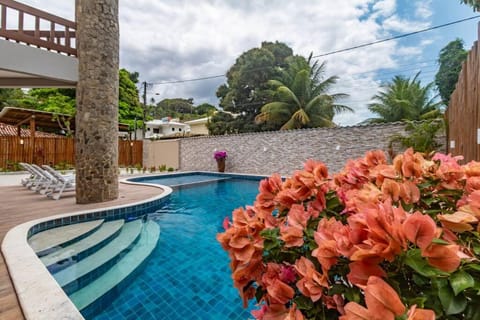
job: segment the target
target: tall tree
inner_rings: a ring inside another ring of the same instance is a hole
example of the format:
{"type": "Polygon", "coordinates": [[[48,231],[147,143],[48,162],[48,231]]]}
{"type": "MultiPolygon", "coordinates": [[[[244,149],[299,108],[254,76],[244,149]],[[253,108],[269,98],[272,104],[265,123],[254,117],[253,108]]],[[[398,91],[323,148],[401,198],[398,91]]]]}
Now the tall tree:
{"type": "Polygon", "coordinates": [[[310,67],[308,63],[304,66],[301,59],[296,59],[294,63],[283,74],[284,83],[275,79],[269,82],[276,90],[274,101],[266,104],[262,107],[261,112],[256,118],[257,122],[262,123],[266,122],[276,129],[292,129],[322,127],[334,127],[333,117],[338,113],[348,111],[353,111],[350,107],[336,103],[339,98],[345,97],[348,95],[339,93],[335,94],[329,94],[328,92],[332,85],[336,83],[337,77],[333,76],[323,80],[325,69],[325,63],[319,64],[316,62],[310,67]]]}
{"type": "Polygon", "coordinates": [[[28,108],[41,110],[53,113],[53,120],[57,122],[58,126],[64,131],[67,136],[73,136],[72,124],[72,120],[75,116],[76,111],[75,104],[75,99],[72,95],[73,89],[64,89],[62,90],[54,88],[42,88],[40,89],[33,89],[29,90],[28,95],[23,99],[21,101],[22,106],[28,107],[28,108]]]}
{"type": "Polygon", "coordinates": [[[480,11],[480,1],[478,0],[461,0],[460,2],[468,5],[472,7],[474,11],[480,11]]]}
{"type": "Polygon", "coordinates": [[[194,112],[199,115],[210,115],[217,110],[213,105],[206,103],[202,103],[194,108],[194,112]]]}
{"type": "Polygon", "coordinates": [[[448,106],[451,95],[455,88],[462,66],[462,62],[466,59],[468,52],[464,48],[462,39],[457,38],[457,39],[447,44],[440,52],[438,60],[439,65],[439,69],[435,77],[435,83],[439,91],[440,96],[444,104],[448,106]]]}
{"type": "Polygon", "coordinates": [[[437,95],[433,96],[432,91],[434,85],[433,82],[423,86],[418,78],[420,72],[411,80],[401,76],[395,76],[392,81],[383,86],[382,91],[377,94],[371,99],[376,101],[368,105],[368,109],[379,116],[376,118],[369,119],[365,122],[378,123],[411,120],[418,120],[434,118],[440,116],[441,112],[440,108],[441,102],[437,101],[437,95]]]}
{"type": "Polygon", "coordinates": [[[131,73],[124,69],[120,69],[119,74],[119,120],[120,122],[129,124],[130,128],[133,129],[139,127],[139,122],[143,115],[143,111],[139,99],[139,93],[138,89],[135,84],[134,80],[132,80],[132,74],[138,78],[138,72],[131,73]]]}
{"type": "Polygon", "coordinates": [[[235,64],[231,67],[227,73],[227,83],[220,86],[217,91],[217,95],[220,99],[220,105],[224,110],[239,114],[235,119],[235,123],[236,131],[241,132],[262,130],[262,126],[256,125],[254,121],[255,116],[259,113],[261,106],[272,101],[273,93],[268,85],[268,81],[277,78],[281,69],[287,66],[286,59],[293,54],[293,50],[283,43],[279,42],[263,42],[260,48],[253,48],[243,53],[236,60],[235,64]]]}
{"type": "Polygon", "coordinates": [[[21,89],[0,88],[0,112],[4,107],[13,106],[18,106],[18,101],[23,98],[24,95],[21,89]]]}
{"type": "Polygon", "coordinates": [[[118,0],[76,0],[77,44],[79,67],[79,77],[77,85],[77,109],[75,138],[76,172],[76,203],[92,203],[108,201],[118,198],[118,131],[119,43],[118,0]]]}

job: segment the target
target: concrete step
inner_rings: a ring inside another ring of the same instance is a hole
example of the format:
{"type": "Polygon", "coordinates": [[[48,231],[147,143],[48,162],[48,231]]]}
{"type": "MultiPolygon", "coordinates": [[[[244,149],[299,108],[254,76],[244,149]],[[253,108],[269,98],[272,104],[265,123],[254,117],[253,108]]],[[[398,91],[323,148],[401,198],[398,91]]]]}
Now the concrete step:
{"type": "Polygon", "coordinates": [[[116,287],[128,278],[148,257],[152,252],[156,246],[160,235],[160,226],[155,222],[151,221],[147,221],[142,230],[140,239],[124,257],[110,269],[101,276],[91,283],[70,295],[70,298],[80,311],[87,307],[116,287]]]}
{"type": "Polygon", "coordinates": [[[72,293],[82,287],[91,282],[103,274],[107,270],[113,266],[131,247],[138,239],[142,230],[143,224],[141,220],[133,220],[135,221],[125,223],[117,237],[102,248],[80,261],[52,275],[67,294],[72,293]]]}
{"type": "Polygon", "coordinates": [[[103,223],[96,231],[89,236],[66,247],[62,248],[42,257],[41,260],[51,273],[54,273],[69,266],[67,262],[70,261],[78,262],[93,252],[96,251],[106,244],[119,233],[124,224],[124,220],[116,220],[103,223]]]}
{"type": "Polygon", "coordinates": [[[46,230],[38,233],[28,239],[28,243],[39,257],[49,254],[57,250],[61,249],[61,247],[70,245],[72,243],[89,235],[94,232],[103,224],[104,219],[97,220],[63,226],[46,230]]]}

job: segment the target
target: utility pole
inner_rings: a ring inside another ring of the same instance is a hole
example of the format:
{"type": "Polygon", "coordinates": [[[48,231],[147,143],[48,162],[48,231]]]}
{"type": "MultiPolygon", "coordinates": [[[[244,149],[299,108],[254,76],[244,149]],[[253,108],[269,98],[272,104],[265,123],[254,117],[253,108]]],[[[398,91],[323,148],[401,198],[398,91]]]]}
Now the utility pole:
{"type": "Polygon", "coordinates": [[[143,138],[145,138],[146,126],[146,117],[147,99],[147,93],[146,95],[147,89],[147,82],[145,81],[141,84],[143,84],[143,128],[142,132],[143,134],[143,138]]]}

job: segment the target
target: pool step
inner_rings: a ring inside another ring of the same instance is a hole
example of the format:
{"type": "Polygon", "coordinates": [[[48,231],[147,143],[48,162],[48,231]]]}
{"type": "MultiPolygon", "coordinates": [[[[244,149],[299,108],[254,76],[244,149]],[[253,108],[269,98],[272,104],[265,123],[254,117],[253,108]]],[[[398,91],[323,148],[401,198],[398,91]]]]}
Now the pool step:
{"type": "Polygon", "coordinates": [[[94,232],[103,224],[104,220],[102,219],[86,222],[73,224],[55,228],[40,232],[34,235],[28,239],[28,242],[38,256],[41,257],[61,248],[62,246],[66,246],[87,236],[94,232]]]}
{"type": "Polygon", "coordinates": [[[151,221],[147,221],[144,225],[139,241],[132,247],[130,251],[110,269],[94,281],[70,295],[70,298],[80,311],[81,311],[109,292],[116,287],[137,269],[151,253],[155,248],[159,238],[160,232],[160,226],[155,222],[151,221]]]}
{"type": "Polygon", "coordinates": [[[87,256],[92,252],[107,244],[109,240],[113,239],[121,230],[124,224],[124,220],[122,219],[103,223],[96,231],[89,236],[78,241],[70,245],[55,251],[50,254],[41,257],[41,260],[48,269],[53,273],[69,266],[68,261],[74,261],[78,262],[87,256]]]}
{"type": "Polygon", "coordinates": [[[98,277],[106,270],[116,263],[121,256],[127,252],[138,239],[142,230],[143,224],[141,220],[135,220],[124,224],[120,233],[106,245],[97,251],[80,261],[54,274],[54,277],[67,294],[69,294],[84,286],[98,277]]]}

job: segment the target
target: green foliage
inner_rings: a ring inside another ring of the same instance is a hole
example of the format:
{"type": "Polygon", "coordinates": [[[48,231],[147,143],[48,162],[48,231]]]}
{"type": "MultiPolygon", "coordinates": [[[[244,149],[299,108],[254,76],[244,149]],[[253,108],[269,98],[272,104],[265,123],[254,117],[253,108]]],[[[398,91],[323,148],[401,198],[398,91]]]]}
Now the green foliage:
{"type": "Polygon", "coordinates": [[[433,82],[423,86],[418,79],[420,72],[411,80],[402,76],[395,76],[392,81],[382,86],[383,90],[371,98],[377,101],[368,105],[370,111],[378,115],[377,118],[368,119],[367,122],[374,123],[397,122],[395,121],[415,120],[430,119],[439,117],[441,113],[440,107],[441,103],[436,101],[437,96],[432,96],[431,92],[433,88],[433,82]]]}
{"type": "Polygon", "coordinates": [[[224,110],[239,114],[232,123],[231,126],[237,132],[259,131],[268,129],[261,125],[255,124],[254,119],[259,112],[262,105],[272,101],[273,93],[268,83],[269,80],[279,77],[281,68],[287,67],[287,58],[293,55],[293,51],[285,44],[278,41],[274,43],[270,42],[263,42],[260,48],[253,48],[243,53],[236,60],[235,64],[231,67],[227,73],[227,83],[220,86],[217,90],[217,97],[220,98],[220,105],[224,110]]]}
{"type": "Polygon", "coordinates": [[[211,135],[221,135],[225,134],[234,133],[234,118],[231,114],[220,111],[214,114],[211,118],[207,124],[207,127],[211,135]]]}
{"type": "Polygon", "coordinates": [[[5,107],[9,106],[10,107],[18,107],[19,105],[18,101],[22,99],[24,95],[23,91],[20,89],[16,89],[0,88],[0,111],[5,107]]]}
{"type": "Polygon", "coordinates": [[[170,167],[167,169],[168,172],[172,172],[176,170],[172,167],[170,167]]]}
{"type": "Polygon", "coordinates": [[[136,127],[140,127],[140,120],[143,120],[143,110],[141,105],[139,101],[139,93],[134,80],[138,81],[138,73],[134,71],[133,76],[137,76],[132,78],[132,74],[122,68],[119,72],[119,122],[129,124],[131,130],[136,127]],[[137,124],[135,124],[135,119],[137,119],[137,124]]]}
{"type": "Polygon", "coordinates": [[[63,171],[68,170],[73,170],[75,168],[73,164],[71,164],[66,161],[62,161],[58,163],[53,167],[57,170],[63,171]]]}
{"type": "Polygon", "coordinates": [[[405,129],[407,133],[406,135],[395,135],[391,137],[389,147],[392,148],[394,143],[399,142],[403,148],[412,147],[415,151],[428,154],[442,146],[437,139],[439,132],[445,130],[444,120],[439,119],[429,120],[418,122],[408,121],[405,129]]]}
{"type": "Polygon", "coordinates": [[[439,69],[435,77],[435,83],[444,104],[448,106],[450,97],[454,90],[462,67],[462,63],[466,58],[469,52],[464,49],[462,40],[457,38],[456,40],[452,41],[443,48],[440,52],[438,60],[439,65],[439,69]]]}
{"type": "Polygon", "coordinates": [[[472,7],[474,11],[480,11],[480,1],[478,0],[460,0],[461,3],[468,5],[472,7]]]}
{"type": "Polygon", "coordinates": [[[210,115],[214,113],[217,109],[213,105],[206,103],[204,103],[194,107],[194,110],[195,114],[202,115],[210,115]]]}
{"type": "Polygon", "coordinates": [[[165,164],[163,164],[159,166],[158,169],[160,172],[166,171],[167,167],[165,164]]]}
{"type": "Polygon", "coordinates": [[[334,127],[333,118],[337,113],[353,110],[347,106],[338,104],[334,101],[347,95],[343,94],[326,94],[331,86],[336,83],[337,77],[333,76],[323,80],[323,76],[325,71],[325,63],[319,64],[316,62],[310,67],[308,61],[306,65],[302,65],[302,59],[291,59],[292,63],[286,70],[282,72],[282,78],[285,82],[273,80],[268,83],[275,89],[274,101],[266,104],[262,107],[261,112],[256,118],[257,123],[268,123],[273,129],[292,129],[322,127],[334,127]]]}
{"type": "Polygon", "coordinates": [[[31,89],[28,93],[20,102],[21,105],[28,108],[46,111],[54,114],[51,120],[56,121],[60,128],[64,131],[67,136],[73,136],[72,125],[72,121],[76,113],[75,100],[72,96],[73,95],[72,91],[67,91],[54,88],[43,88],[41,89],[31,89]]]}

